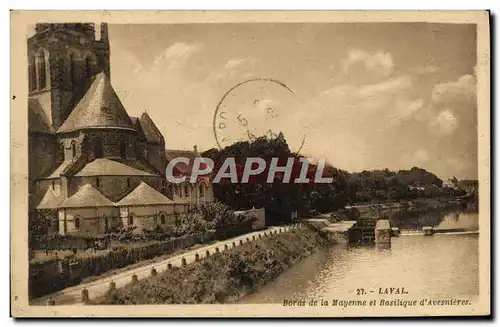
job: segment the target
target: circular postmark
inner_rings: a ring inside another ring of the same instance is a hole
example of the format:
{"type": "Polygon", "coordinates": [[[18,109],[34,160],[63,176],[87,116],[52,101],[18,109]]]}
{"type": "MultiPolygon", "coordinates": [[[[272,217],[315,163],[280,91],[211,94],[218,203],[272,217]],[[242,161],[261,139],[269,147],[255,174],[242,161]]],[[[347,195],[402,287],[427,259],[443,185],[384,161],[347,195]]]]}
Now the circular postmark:
{"type": "Polygon", "coordinates": [[[228,90],[218,103],[213,120],[213,130],[216,141],[220,149],[240,141],[252,141],[260,137],[265,136],[270,139],[277,138],[282,132],[292,152],[299,153],[304,145],[306,137],[306,115],[303,110],[293,91],[286,85],[280,81],[269,78],[254,78],[239,83],[228,90]]]}

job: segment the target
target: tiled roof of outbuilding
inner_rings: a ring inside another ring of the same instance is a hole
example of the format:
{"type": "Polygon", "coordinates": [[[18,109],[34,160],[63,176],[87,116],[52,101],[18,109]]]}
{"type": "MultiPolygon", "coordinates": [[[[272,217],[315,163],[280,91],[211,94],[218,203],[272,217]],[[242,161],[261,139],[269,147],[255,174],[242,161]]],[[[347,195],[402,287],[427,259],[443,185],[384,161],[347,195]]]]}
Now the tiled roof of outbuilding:
{"type": "Polygon", "coordinates": [[[189,160],[189,164],[187,164],[180,162],[175,165],[175,168],[180,174],[185,175],[190,175],[193,167],[194,161],[194,159],[198,156],[194,151],[184,150],[179,150],[167,149],[166,152],[166,157],[168,162],[169,162],[176,158],[181,157],[186,158],[189,160]]]}
{"type": "Polygon", "coordinates": [[[85,184],[74,194],[63,202],[60,206],[62,208],[72,208],[95,207],[111,207],[116,205],[110,200],[103,195],[96,189],[90,184],[85,184]]]}
{"type": "Polygon", "coordinates": [[[169,162],[176,158],[181,157],[186,158],[190,161],[188,164],[181,162],[176,163],[174,167],[174,175],[181,175],[190,176],[192,173],[195,158],[201,158],[200,166],[203,169],[208,163],[201,157],[197,151],[166,149],[166,158],[168,162],[169,162]]]}
{"type": "Polygon", "coordinates": [[[61,203],[62,201],[60,197],[56,195],[54,191],[50,188],[49,187],[46,192],[41,201],[36,208],[40,210],[43,209],[57,209],[61,203]]]}
{"type": "Polygon", "coordinates": [[[174,202],[167,197],[156,190],[144,182],[141,182],[135,189],[123,198],[117,203],[118,206],[133,205],[144,205],[167,204],[173,204],[174,202]]]}

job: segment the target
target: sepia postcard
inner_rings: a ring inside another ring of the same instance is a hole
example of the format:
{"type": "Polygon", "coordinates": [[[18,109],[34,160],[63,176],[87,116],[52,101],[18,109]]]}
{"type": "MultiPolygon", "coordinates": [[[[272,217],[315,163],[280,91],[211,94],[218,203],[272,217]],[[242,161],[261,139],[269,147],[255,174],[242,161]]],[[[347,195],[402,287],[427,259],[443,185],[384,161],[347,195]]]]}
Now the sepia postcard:
{"type": "Polygon", "coordinates": [[[486,316],[491,315],[490,208],[490,34],[488,11],[16,11],[11,12],[11,312],[13,317],[373,317],[486,316]]]}

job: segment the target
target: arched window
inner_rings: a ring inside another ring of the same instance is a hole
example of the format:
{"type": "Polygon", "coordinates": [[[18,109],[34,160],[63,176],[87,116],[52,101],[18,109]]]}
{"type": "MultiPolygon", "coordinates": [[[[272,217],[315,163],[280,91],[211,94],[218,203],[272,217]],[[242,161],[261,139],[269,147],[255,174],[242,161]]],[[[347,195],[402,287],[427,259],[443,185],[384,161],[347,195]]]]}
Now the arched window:
{"type": "Polygon", "coordinates": [[[79,217],[75,217],[74,220],[74,225],[75,229],[78,229],[76,230],[80,229],[80,219],[79,217]]]}
{"type": "Polygon", "coordinates": [[[185,197],[189,197],[189,189],[187,184],[184,184],[184,195],[185,197]]]}
{"type": "Polygon", "coordinates": [[[96,187],[99,188],[100,186],[100,179],[98,176],[96,179],[96,187]]]}
{"type": "Polygon", "coordinates": [[[199,193],[200,197],[204,197],[205,191],[205,186],[204,184],[200,184],[199,187],[199,193]]]}
{"type": "Polygon", "coordinates": [[[121,140],[120,143],[120,155],[122,158],[126,158],[127,156],[127,142],[125,140],[121,140]]]}
{"type": "Polygon", "coordinates": [[[64,147],[64,143],[60,143],[59,149],[58,152],[58,157],[57,155],[58,162],[63,162],[65,158],[64,151],[65,151],[64,147]]]}
{"type": "Polygon", "coordinates": [[[134,217],[131,215],[129,215],[128,220],[128,225],[131,226],[134,224],[134,217]]]}
{"type": "Polygon", "coordinates": [[[95,158],[99,158],[103,157],[103,148],[102,139],[100,138],[94,138],[92,142],[93,144],[93,151],[95,158]]]}
{"type": "Polygon", "coordinates": [[[161,212],[159,216],[160,218],[160,224],[162,224],[162,225],[166,223],[166,215],[163,211],[162,214],[161,212]]]}
{"type": "Polygon", "coordinates": [[[52,190],[55,190],[55,180],[52,180],[52,190]]]}
{"type": "Polygon", "coordinates": [[[36,71],[36,64],[34,55],[30,55],[29,58],[29,91],[31,91],[36,90],[37,86],[36,71]]]}
{"type": "Polygon", "coordinates": [[[131,186],[131,179],[129,178],[127,178],[127,188],[130,188],[131,186]]]}
{"type": "Polygon", "coordinates": [[[45,53],[42,51],[41,51],[38,58],[38,74],[39,82],[38,80],[39,88],[41,89],[45,88],[46,84],[46,68],[45,53]]]}
{"type": "Polygon", "coordinates": [[[74,159],[76,156],[76,145],[75,141],[72,141],[71,144],[71,148],[72,158],[74,159]]]}

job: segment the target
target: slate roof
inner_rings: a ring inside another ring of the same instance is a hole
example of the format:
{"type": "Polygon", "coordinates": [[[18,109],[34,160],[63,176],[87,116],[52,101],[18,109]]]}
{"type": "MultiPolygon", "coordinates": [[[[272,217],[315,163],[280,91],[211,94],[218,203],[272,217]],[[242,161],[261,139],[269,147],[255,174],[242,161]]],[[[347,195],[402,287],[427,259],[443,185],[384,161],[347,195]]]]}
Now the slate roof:
{"type": "MultiPolygon", "coordinates": [[[[184,157],[189,160],[189,164],[185,164],[181,162],[177,163],[174,167],[174,175],[180,175],[189,176],[191,175],[194,163],[194,159],[201,156],[197,152],[188,150],[179,150],[167,149],[165,155],[166,153],[166,158],[168,163],[175,158],[180,157],[184,157]]],[[[203,160],[201,166],[203,169],[203,160]]],[[[203,176],[199,176],[199,178],[203,178],[203,176]]]]}
{"type": "Polygon", "coordinates": [[[63,202],[60,206],[60,208],[72,208],[95,207],[111,207],[116,205],[112,201],[108,199],[90,184],[85,184],[74,194],[63,202]]]}
{"type": "Polygon", "coordinates": [[[72,160],[65,160],[47,177],[45,178],[50,179],[55,178],[59,178],[61,174],[67,170],[72,163],[73,165],[74,161],[72,160]]]}
{"type": "Polygon", "coordinates": [[[57,195],[55,193],[51,188],[49,188],[36,208],[37,209],[57,209],[63,200],[57,195]]]}
{"type": "Polygon", "coordinates": [[[96,75],[89,89],[65,121],[58,130],[58,133],[67,132],[83,129],[94,128],[114,128],[135,130],[135,129],[124,107],[110,83],[109,77],[103,72],[96,75]]]}
{"type": "Polygon", "coordinates": [[[143,113],[138,119],[142,132],[146,139],[148,143],[164,144],[164,139],[161,133],[151,118],[147,113],[143,113]]]}
{"type": "Polygon", "coordinates": [[[49,120],[40,103],[37,99],[29,98],[28,101],[28,128],[29,132],[33,132],[52,133],[54,132],[51,126],[50,120],[49,120]]]}
{"type": "Polygon", "coordinates": [[[174,202],[167,197],[156,190],[144,182],[141,182],[135,189],[123,198],[117,203],[118,206],[143,205],[168,204],[173,204],[174,202]]]}
{"type": "Polygon", "coordinates": [[[139,162],[130,160],[114,160],[107,158],[98,158],[84,166],[75,176],[79,177],[88,176],[153,176],[158,175],[150,171],[147,171],[147,168],[139,162]]]}
{"type": "Polygon", "coordinates": [[[171,150],[167,149],[166,152],[166,158],[168,162],[178,157],[184,157],[189,159],[189,164],[187,165],[183,163],[178,163],[175,165],[175,169],[181,174],[186,175],[190,175],[193,167],[194,161],[194,159],[198,156],[194,151],[184,150],[171,150]]]}

